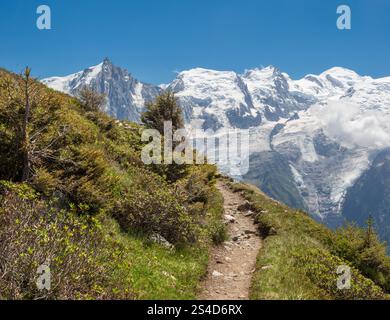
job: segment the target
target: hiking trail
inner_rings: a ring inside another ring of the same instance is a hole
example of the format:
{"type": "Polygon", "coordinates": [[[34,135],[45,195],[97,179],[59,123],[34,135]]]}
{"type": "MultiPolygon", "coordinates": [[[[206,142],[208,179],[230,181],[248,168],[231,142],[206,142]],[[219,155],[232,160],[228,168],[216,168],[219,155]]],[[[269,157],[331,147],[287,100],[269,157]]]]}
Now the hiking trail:
{"type": "Polygon", "coordinates": [[[197,296],[202,300],[248,300],[252,276],[255,270],[256,258],[261,247],[261,239],[257,227],[254,223],[254,214],[250,209],[250,204],[238,193],[234,193],[225,183],[218,181],[217,186],[224,199],[224,218],[228,226],[228,238],[222,245],[213,247],[211,253],[207,274],[201,285],[200,294],[197,296]]]}

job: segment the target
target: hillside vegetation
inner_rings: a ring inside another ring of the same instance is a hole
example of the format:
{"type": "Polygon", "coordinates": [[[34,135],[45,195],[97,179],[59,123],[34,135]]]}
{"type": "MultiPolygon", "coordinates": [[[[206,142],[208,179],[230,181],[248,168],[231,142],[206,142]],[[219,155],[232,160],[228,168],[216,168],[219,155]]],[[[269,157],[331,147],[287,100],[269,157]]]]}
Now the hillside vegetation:
{"type": "Polygon", "coordinates": [[[0,299],[134,299],[138,298],[169,299],[194,299],[199,280],[205,272],[208,259],[208,248],[213,240],[218,241],[223,233],[222,214],[222,199],[215,187],[216,167],[207,165],[188,167],[180,178],[172,181],[143,164],[140,157],[142,146],[140,132],[143,127],[127,122],[118,122],[84,101],[51,90],[31,78],[26,84],[26,78],[0,70],[0,214],[0,299]],[[39,291],[36,286],[37,268],[46,262],[51,268],[51,290],[39,291]],[[28,95],[30,113],[26,122],[26,91],[28,95]],[[29,161],[27,174],[24,159],[27,153],[29,161]]]}
{"type": "Polygon", "coordinates": [[[241,193],[251,203],[252,209],[256,214],[256,221],[264,238],[263,246],[258,255],[256,271],[252,280],[251,299],[389,299],[388,293],[390,289],[390,259],[386,254],[386,247],[385,243],[380,243],[370,223],[365,231],[351,225],[333,232],[324,226],[316,222],[304,212],[291,209],[284,205],[269,198],[256,188],[246,184],[230,183],[233,190],[241,193]],[[338,290],[337,281],[340,276],[337,271],[340,266],[347,266],[351,268],[351,289],[338,290]]]}
{"type": "MultiPolygon", "coordinates": [[[[223,198],[215,186],[216,179],[222,179],[213,165],[145,165],[141,160],[141,132],[144,127],[130,122],[114,120],[99,110],[104,98],[84,88],[77,99],[50,89],[30,78],[29,69],[22,77],[0,69],[0,299],[193,299],[197,297],[199,282],[206,272],[210,245],[223,243],[227,238],[223,218],[223,198]],[[37,271],[42,265],[49,266],[51,274],[51,288],[40,290],[37,285],[37,271]]],[[[349,226],[334,232],[319,224],[303,212],[291,209],[269,198],[253,186],[227,182],[235,192],[240,192],[250,203],[264,242],[257,259],[257,267],[252,280],[251,299],[385,299],[390,289],[390,264],[385,245],[379,242],[371,224],[365,230],[349,226]],[[340,265],[350,266],[352,271],[352,286],[350,290],[337,290],[337,270],[340,265]]],[[[160,130],[167,106],[172,107],[178,127],[183,122],[173,95],[167,93],[157,98],[144,115],[145,123],[160,130]]]]}

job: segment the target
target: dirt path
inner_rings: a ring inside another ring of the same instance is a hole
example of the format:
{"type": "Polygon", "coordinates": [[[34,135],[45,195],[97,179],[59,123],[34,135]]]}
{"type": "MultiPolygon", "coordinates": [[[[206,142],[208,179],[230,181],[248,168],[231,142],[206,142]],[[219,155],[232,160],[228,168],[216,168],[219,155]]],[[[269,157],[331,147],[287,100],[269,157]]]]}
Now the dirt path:
{"type": "Polygon", "coordinates": [[[210,300],[244,300],[249,298],[249,291],[251,280],[255,267],[256,258],[261,246],[261,240],[259,236],[250,211],[245,206],[246,202],[241,195],[233,192],[224,183],[218,182],[217,186],[224,198],[225,220],[229,223],[228,240],[221,245],[212,249],[208,272],[207,276],[202,284],[199,299],[210,300]]]}

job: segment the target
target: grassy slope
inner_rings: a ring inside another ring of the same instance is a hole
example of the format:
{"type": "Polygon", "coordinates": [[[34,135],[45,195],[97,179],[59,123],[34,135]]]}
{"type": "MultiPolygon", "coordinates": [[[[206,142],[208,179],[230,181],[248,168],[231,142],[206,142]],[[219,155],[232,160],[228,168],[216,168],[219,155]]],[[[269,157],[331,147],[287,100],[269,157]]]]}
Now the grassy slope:
{"type": "MultiPolygon", "coordinates": [[[[209,256],[209,249],[212,243],[211,237],[207,232],[203,234],[201,238],[195,245],[176,248],[176,250],[169,250],[162,246],[151,242],[142,235],[124,234],[120,229],[115,221],[113,220],[105,224],[106,231],[108,231],[114,236],[113,241],[120,245],[121,251],[125,253],[121,264],[118,265],[113,277],[127,283],[131,289],[135,299],[179,300],[196,299],[199,282],[206,273],[209,256]]],[[[214,186],[211,194],[209,196],[209,203],[207,210],[207,225],[219,225],[223,211],[223,201],[219,192],[214,186]]]]}
{"type": "Polygon", "coordinates": [[[250,299],[381,299],[387,296],[370,280],[362,276],[358,270],[352,267],[352,290],[338,290],[336,286],[337,277],[336,270],[338,265],[352,265],[348,262],[330,253],[333,242],[333,232],[316,222],[306,214],[300,211],[293,210],[267,197],[255,187],[244,184],[231,184],[235,191],[240,192],[252,203],[257,213],[257,222],[265,238],[257,259],[256,270],[252,282],[250,299]]]}
{"type": "MultiPolygon", "coordinates": [[[[208,249],[220,230],[223,205],[221,197],[215,186],[215,168],[208,166],[202,166],[190,168],[188,175],[178,182],[185,185],[193,173],[197,178],[197,187],[206,191],[202,199],[191,203],[183,208],[179,198],[177,204],[167,203],[176,197],[177,185],[171,185],[150,171],[140,160],[140,151],[142,147],[140,136],[140,127],[131,123],[116,121],[100,113],[88,113],[83,110],[77,100],[36,83],[45,99],[33,106],[31,128],[31,134],[39,132],[42,145],[53,142],[53,153],[50,159],[43,159],[35,169],[35,174],[31,186],[41,194],[43,202],[57,192],[65,199],[64,209],[71,205],[76,208],[77,214],[95,216],[99,221],[102,232],[106,240],[101,249],[115,252],[115,256],[111,262],[115,266],[109,276],[109,282],[113,284],[108,288],[110,297],[118,297],[129,296],[123,293],[128,291],[131,297],[142,299],[192,299],[196,297],[197,286],[206,269],[208,258],[208,249]],[[176,206],[180,212],[190,212],[204,222],[198,225],[199,231],[198,240],[194,243],[178,245],[174,251],[151,242],[146,235],[136,234],[120,227],[115,217],[118,209],[131,214],[134,201],[139,207],[149,208],[139,212],[145,215],[145,222],[155,214],[146,210],[158,210],[158,204],[151,208],[147,198],[133,199],[130,208],[126,207],[126,199],[136,191],[144,190],[145,194],[151,191],[147,188],[152,188],[153,194],[161,200],[160,204],[176,206]],[[65,135],[57,139],[59,128],[64,128],[65,135]],[[153,182],[151,187],[146,181],[153,182]],[[40,132],[41,126],[46,128],[40,132]]],[[[0,111],[6,116],[0,117],[0,135],[4,143],[0,149],[0,180],[13,180],[20,170],[20,157],[14,153],[13,139],[15,131],[8,122],[6,92],[0,90],[0,111]]],[[[10,77],[18,79],[2,69],[0,73],[0,81],[10,77]]],[[[102,264],[110,263],[102,254],[102,264]]],[[[21,94],[15,89],[15,95],[21,94]]]]}

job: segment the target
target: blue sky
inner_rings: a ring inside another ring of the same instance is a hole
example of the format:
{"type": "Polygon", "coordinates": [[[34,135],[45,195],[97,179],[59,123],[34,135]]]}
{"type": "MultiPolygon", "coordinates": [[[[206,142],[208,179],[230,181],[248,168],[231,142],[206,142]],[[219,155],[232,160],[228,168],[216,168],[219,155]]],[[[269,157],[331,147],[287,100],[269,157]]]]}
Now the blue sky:
{"type": "Polygon", "coordinates": [[[248,68],[273,65],[288,73],[294,78],[299,78],[308,73],[319,73],[333,66],[343,66],[353,69],[361,74],[377,77],[390,75],[390,0],[384,0],[271,0],[115,0],[0,0],[0,66],[18,72],[26,65],[32,66],[34,75],[41,78],[56,75],[65,75],[98,63],[107,55],[115,64],[125,67],[139,79],[151,83],[166,83],[174,78],[175,72],[195,67],[201,67],[242,72],[248,68]],[[352,10],[352,30],[341,31],[336,28],[336,7],[341,4],[349,4],[352,10]],[[52,30],[42,32],[36,28],[36,8],[43,3],[52,8],[52,30]]]}

